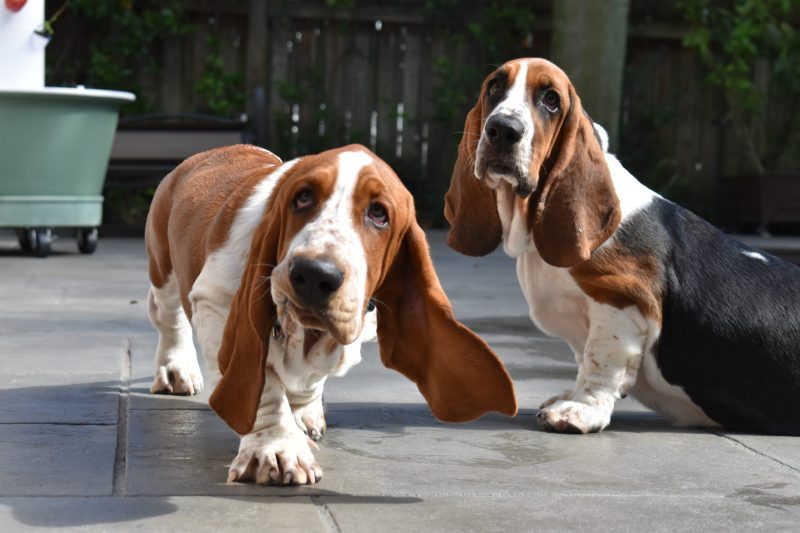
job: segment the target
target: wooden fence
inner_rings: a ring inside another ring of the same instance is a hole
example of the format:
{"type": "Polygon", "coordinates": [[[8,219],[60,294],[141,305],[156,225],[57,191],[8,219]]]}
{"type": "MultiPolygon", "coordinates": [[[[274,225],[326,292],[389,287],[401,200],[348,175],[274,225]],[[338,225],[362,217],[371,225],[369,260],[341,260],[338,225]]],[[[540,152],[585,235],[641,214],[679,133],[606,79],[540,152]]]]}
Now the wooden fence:
{"type": "Polygon", "coordinates": [[[210,31],[220,39],[222,57],[228,70],[245,72],[248,96],[247,111],[258,142],[287,157],[350,143],[365,144],[391,164],[415,195],[423,220],[434,224],[442,222],[441,200],[449,180],[465,114],[465,105],[475,99],[481,78],[491,68],[481,51],[468,43],[454,48],[452,41],[453,20],[439,21],[427,17],[420,1],[401,4],[387,2],[356,10],[327,7],[324,2],[192,2],[188,16],[196,30],[187,38],[177,39],[164,48],[164,75],[160,86],[151,85],[151,92],[166,112],[180,112],[198,108],[200,103],[193,87],[201,74],[208,49],[207,36],[210,31]],[[470,65],[469,71],[475,73],[463,87],[446,87],[448,73],[441,63],[470,65]],[[441,101],[456,90],[455,102],[441,101]],[[444,86],[447,94],[438,94],[444,86]]]}
{"type": "MultiPolygon", "coordinates": [[[[331,7],[324,1],[201,0],[187,3],[188,16],[196,31],[164,45],[161,74],[147,82],[145,92],[166,112],[196,111],[203,103],[194,89],[210,53],[219,53],[227,71],[243,73],[246,95],[246,110],[258,141],[286,157],[355,142],[369,146],[392,165],[414,194],[424,222],[441,224],[442,196],[447,187],[465,114],[474,100],[483,76],[508,57],[492,57],[472,39],[453,39],[467,24],[481,20],[480,1],[458,3],[458,15],[444,19],[427,9],[423,0],[357,2],[359,8],[331,7]],[[219,51],[209,49],[208,35],[218,38],[219,51]]],[[[724,182],[719,178],[747,168],[737,141],[724,121],[721,99],[716,90],[705,83],[702,66],[694,53],[683,48],[680,40],[686,27],[670,2],[632,1],[619,146],[611,147],[637,177],[702,214],[724,222],[724,182]]],[[[549,55],[551,1],[531,0],[536,23],[520,37],[516,55],[549,55]]]]}

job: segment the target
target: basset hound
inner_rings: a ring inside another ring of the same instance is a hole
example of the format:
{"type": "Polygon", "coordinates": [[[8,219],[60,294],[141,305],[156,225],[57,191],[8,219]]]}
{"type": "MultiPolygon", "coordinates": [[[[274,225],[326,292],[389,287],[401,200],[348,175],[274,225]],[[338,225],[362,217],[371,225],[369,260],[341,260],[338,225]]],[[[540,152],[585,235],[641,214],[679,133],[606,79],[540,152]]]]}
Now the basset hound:
{"type": "Polygon", "coordinates": [[[505,253],[517,258],[517,275],[534,323],[546,333],[563,338],[574,351],[579,371],[573,388],[542,403],[537,422],[548,431],[588,433],[602,430],[609,424],[615,401],[629,393],[681,425],[715,427],[751,432],[800,435],[800,268],[751,248],[640,184],[609,152],[606,132],[590,120],[566,74],[554,64],[538,58],[510,60],[484,80],[478,101],[468,115],[444,210],[450,225],[449,246],[467,255],[485,255],[502,242],[505,253]]]}
{"type": "Polygon", "coordinates": [[[155,359],[156,370],[152,393],[195,394],[204,387],[192,337],[194,327],[214,388],[209,404],[241,438],[239,452],[229,469],[228,482],[251,480],[278,485],[316,483],[323,474],[311,451],[326,429],[322,400],[323,386],[328,375],[341,375],[361,360],[361,343],[377,336],[382,362],[415,382],[436,417],[444,421],[468,421],[492,410],[507,414],[517,412],[513,386],[504,366],[486,343],[456,320],[432,265],[424,233],[416,222],[413,198],[389,166],[364,147],[355,145],[283,162],[269,151],[253,146],[239,145],[207,151],[188,158],[163,180],[156,191],[147,220],[146,237],[150,280],[149,315],[160,336],[155,359]]]}

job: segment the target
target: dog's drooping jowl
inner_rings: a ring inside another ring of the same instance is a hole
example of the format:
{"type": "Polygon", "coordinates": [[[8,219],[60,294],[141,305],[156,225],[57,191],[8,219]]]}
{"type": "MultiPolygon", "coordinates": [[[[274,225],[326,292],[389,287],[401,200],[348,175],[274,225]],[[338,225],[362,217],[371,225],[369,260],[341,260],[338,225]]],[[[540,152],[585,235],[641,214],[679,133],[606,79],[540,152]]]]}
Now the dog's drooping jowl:
{"type": "Polygon", "coordinates": [[[563,338],[573,350],[579,367],[575,387],[542,403],[538,423],[547,430],[582,433],[600,431],[609,424],[615,401],[628,393],[682,425],[719,426],[732,430],[799,435],[800,427],[800,268],[747,246],[640,184],[609,152],[606,132],[590,120],[565,72],[547,60],[532,58],[509,61],[485,79],[477,104],[469,111],[444,211],[451,226],[448,241],[452,248],[469,255],[485,255],[502,243],[506,253],[517,258],[517,275],[534,323],[545,332],[563,338]]]}
{"type": "Polygon", "coordinates": [[[323,386],[328,375],[342,375],[361,359],[361,343],[377,336],[383,363],[414,380],[435,415],[443,421],[468,421],[492,410],[508,414],[517,412],[513,386],[503,365],[485,342],[456,320],[434,270],[424,233],[416,222],[413,199],[391,168],[364,147],[354,145],[284,162],[270,152],[253,146],[239,145],[204,152],[187,159],[163,180],[156,192],[147,221],[146,236],[150,279],[149,314],[159,336],[152,393],[195,394],[204,387],[192,337],[193,327],[214,387],[209,404],[241,438],[239,451],[230,468],[228,482],[250,480],[281,485],[315,483],[323,476],[308,439],[319,440],[326,428],[322,400],[323,386]]]}

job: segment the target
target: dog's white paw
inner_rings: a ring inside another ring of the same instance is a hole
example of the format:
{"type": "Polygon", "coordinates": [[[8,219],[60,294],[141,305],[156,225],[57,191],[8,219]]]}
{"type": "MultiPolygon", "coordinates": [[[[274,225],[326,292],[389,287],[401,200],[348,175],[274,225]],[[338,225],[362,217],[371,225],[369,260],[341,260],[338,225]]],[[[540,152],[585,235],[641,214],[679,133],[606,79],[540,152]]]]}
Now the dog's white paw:
{"type": "Polygon", "coordinates": [[[539,426],[548,431],[567,433],[586,433],[602,431],[609,424],[612,410],[603,404],[593,405],[574,401],[558,400],[554,403],[538,412],[537,419],[539,426]]]}
{"type": "Polygon", "coordinates": [[[326,424],[322,399],[321,397],[302,407],[292,408],[293,415],[298,426],[315,442],[321,440],[326,430],[326,424]]]}
{"type": "Polygon", "coordinates": [[[314,484],[322,478],[323,472],[314,457],[310,447],[311,442],[307,436],[299,431],[293,431],[288,434],[274,435],[268,429],[244,435],[241,440],[238,454],[230,467],[227,482],[232,483],[238,481],[255,481],[260,484],[295,485],[314,484]]]}
{"type": "Polygon", "coordinates": [[[192,395],[200,393],[203,388],[203,378],[199,366],[196,361],[192,363],[186,363],[177,361],[173,361],[157,367],[153,382],[150,391],[155,394],[192,395]]]}

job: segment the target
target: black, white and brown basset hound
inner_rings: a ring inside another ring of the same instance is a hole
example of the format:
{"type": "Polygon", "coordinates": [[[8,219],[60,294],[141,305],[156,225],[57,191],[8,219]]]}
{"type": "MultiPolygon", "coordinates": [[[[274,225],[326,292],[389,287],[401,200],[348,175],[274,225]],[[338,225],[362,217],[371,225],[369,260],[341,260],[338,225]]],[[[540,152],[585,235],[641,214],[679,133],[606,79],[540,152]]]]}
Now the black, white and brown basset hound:
{"type": "Polygon", "coordinates": [[[517,258],[517,274],[535,324],[547,333],[564,338],[574,352],[579,368],[575,387],[542,403],[538,423],[547,430],[584,433],[602,430],[609,424],[615,401],[628,393],[682,425],[719,426],[732,430],[800,435],[800,268],[745,245],[640,184],[609,151],[606,131],[591,122],[565,72],[544,59],[510,60],[485,79],[478,102],[468,115],[444,211],[451,226],[448,242],[456,250],[469,255],[486,255],[502,242],[506,253],[517,258]]]}

